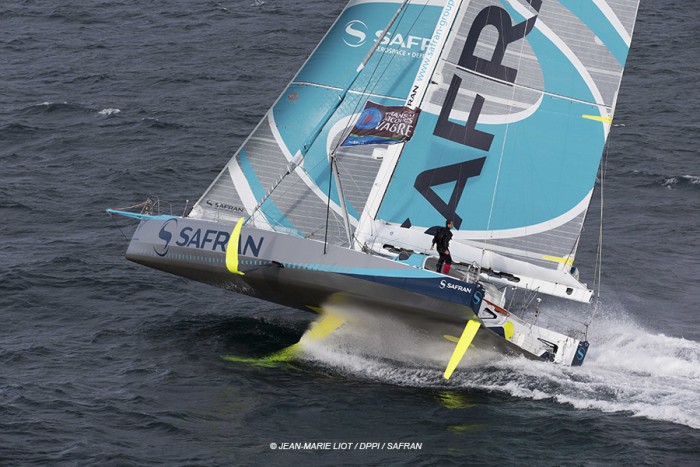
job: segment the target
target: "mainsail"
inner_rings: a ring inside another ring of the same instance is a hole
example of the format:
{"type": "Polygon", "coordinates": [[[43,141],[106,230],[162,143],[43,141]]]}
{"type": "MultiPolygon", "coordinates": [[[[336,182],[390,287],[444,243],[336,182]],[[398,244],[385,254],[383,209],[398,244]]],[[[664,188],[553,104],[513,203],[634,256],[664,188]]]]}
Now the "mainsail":
{"type": "Polygon", "coordinates": [[[419,106],[422,112],[413,140],[405,144],[391,171],[391,178],[371,196],[382,200],[367,210],[358,237],[366,241],[420,251],[430,244],[424,232],[427,228],[453,218],[456,229],[451,251],[460,260],[517,276],[515,285],[587,302],[593,293],[570,273],[612,118],[638,5],[638,0],[598,0],[581,2],[573,0],[474,0],[461,2],[459,12],[419,106]]]}

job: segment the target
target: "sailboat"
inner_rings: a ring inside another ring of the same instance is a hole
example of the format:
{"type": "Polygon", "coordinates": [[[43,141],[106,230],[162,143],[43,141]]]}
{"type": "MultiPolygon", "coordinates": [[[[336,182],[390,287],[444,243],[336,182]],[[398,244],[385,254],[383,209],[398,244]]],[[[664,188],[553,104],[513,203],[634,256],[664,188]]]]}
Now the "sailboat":
{"type": "Polygon", "coordinates": [[[159,213],[150,202],[141,211],[107,210],[140,220],[125,256],[135,263],[302,310],[321,313],[319,338],[331,334],[353,315],[331,316],[323,311],[340,304],[399,317],[419,327],[435,328],[453,349],[446,359],[444,377],[448,379],[469,349],[486,349],[566,365],[582,365],[589,347],[584,335],[568,335],[519,316],[511,306],[513,294],[551,296],[590,304],[595,291],[579,280],[574,260],[609,132],[638,7],[638,0],[351,0],[288,86],[190,211],[181,216],[159,213]],[[451,269],[436,268],[437,252],[431,248],[435,227],[452,221],[451,269]]]}

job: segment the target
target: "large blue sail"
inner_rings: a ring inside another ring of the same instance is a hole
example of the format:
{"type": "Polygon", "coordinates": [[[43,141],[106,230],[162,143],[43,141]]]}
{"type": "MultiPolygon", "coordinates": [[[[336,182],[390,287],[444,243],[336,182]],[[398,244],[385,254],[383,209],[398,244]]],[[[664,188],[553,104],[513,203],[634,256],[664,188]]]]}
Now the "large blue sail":
{"type": "Polygon", "coordinates": [[[348,4],[322,41],[255,130],[194,207],[191,216],[208,219],[234,219],[256,213],[251,220],[256,226],[308,237],[325,238],[326,208],[330,204],[329,238],[331,243],[347,244],[342,209],[337,187],[329,169],[329,155],[335,150],[343,176],[343,187],[351,225],[356,227],[381,163],[381,155],[374,147],[337,147],[351,127],[368,99],[382,105],[402,105],[408,95],[442,9],[442,2],[426,1],[410,2],[402,9],[385,36],[380,39],[382,33],[402,5],[402,1],[369,1],[355,0],[348,4]],[[307,152],[301,165],[282,181],[257,211],[257,205],[304,146],[319,124],[323,126],[307,152]],[[361,73],[356,78],[358,66],[379,39],[378,47],[361,73]],[[326,114],[337,104],[342,92],[349,84],[353,83],[335,112],[325,121],[326,114]]]}
{"type": "Polygon", "coordinates": [[[551,292],[586,301],[591,292],[569,275],[612,118],[616,99],[636,17],[638,0],[474,0],[461,2],[459,13],[420,106],[421,114],[413,139],[405,144],[379,206],[373,216],[372,234],[377,241],[420,251],[430,243],[423,232],[430,226],[443,224],[446,219],[455,220],[453,255],[464,261],[476,261],[489,268],[560,284],[560,294],[553,285],[551,292]]]}

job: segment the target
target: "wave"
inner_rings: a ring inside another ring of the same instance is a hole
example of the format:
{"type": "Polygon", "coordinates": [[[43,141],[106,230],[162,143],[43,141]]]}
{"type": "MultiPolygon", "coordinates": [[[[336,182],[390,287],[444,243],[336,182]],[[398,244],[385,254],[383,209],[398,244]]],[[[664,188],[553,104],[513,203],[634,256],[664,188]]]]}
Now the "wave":
{"type": "Polygon", "coordinates": [[[157,129],[178,130],[186,128],[185,126],[177,123],[166,122],[154,117],[148,117],[141,120],[140,126],[148,128],[157,129]]]}
{"type": "Polygon", "coordinates": [[[50,102],[46,101],[38,104],[31,105],[20,110],[20,112],[26,115],[31,115],[57,113],[71,113],[96,114],[101,117],[110,117],[116,115],[122,111],[117,108],[107,108],[100,110],[82,104],[65,102],[50,102]]]}
{"type": "Polygon", "coordinates": [[[64,112],[70,112],[74,111],[83,112],[89,112],[92,110],[87,107],[80,104],[65,102],[50,102],[46,101],[41,103],[32,105],[21,110],[27,113],[41,113],[64,112]]]}
{"type": "Polygon", "coordinates": [[[110,117],[116,115],[122,111],[120,109],[112,108],[107,108],[97,112],[98,115],[102,117],[110,117]]]}
{"type": "Polygon", "coordinates": [[[0,126],[0,133],[4,136],[19,135],[23,135],[35,133],[41,131],[41,129],[37,127],[22,124],[18,123],[11,123],[6,125],[0,126]]]}
{"type": "Polygon", "coordinates": [[[682,176],[677,176],[665,179],[661,185],[669,189],[688,187],[691,186],[700,187],[700,176],[684,175],[682,176]]]}
{"type": "Polygon", "coordinates": [[[652,171],[636,170],[632,170],[624,173],[630,180],[641,181],[638,186],[649,188],[664,188],[670,190],[691,188],[700,188],[700,176],[690,175],[674,175],[664,174],[652,171]]]}
{"type": "Polygon", "coordinates": [[[612,413],[621,413],[684,425],[700,430],[700,343],[649,332],[631,322],[602,317],[588,331],[591,347],[586,361],[582,367],[565,367],[518,357],[505,357],[475,350],[469,352],[451,379],[447,382],[441,377],[454,344],[439,341],[418,331],[387,320],[360,326],[348,323],[323,341],[313,342],[303,339],[303,352],[300,358],[347,376],[379,381],[405,386],[481,390],[492,392],[504,392],[514,397],[536,400],[550,400],[576,408],[612,413]]]}
{"type": "MultiPolygon", "coordinates": [[[[99,83],[111,79],[111,76],[105,73],[92,73],[94,74],[81,75],[67,81],[68,83],[73,84],[92,84],[99,83]]],[[[100,46],[95,46],[92,48],[97,48],[100,46]]]]}

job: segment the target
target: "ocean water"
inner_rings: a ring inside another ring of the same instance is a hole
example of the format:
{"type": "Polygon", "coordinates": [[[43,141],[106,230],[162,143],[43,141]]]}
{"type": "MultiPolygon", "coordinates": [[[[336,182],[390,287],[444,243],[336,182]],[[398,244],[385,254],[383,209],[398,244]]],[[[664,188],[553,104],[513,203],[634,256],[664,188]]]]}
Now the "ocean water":
{"type": "MultiPolygon", "coordinates": [[[[446,383],[436,362],[445,351],[438,342],[418,357],[410,349],[422,336],[391,322],[372,322],[373,333],[350,327],[321,343],[308,343],[303,353],[290,361],[264,364],[225,360],[222,356],[263,357],[298,341],[312,316],[137,266],[123,259],[131,224],[106,217],[104,208],[128,206],[154,194],[178,212],[200,195],[288,82],[344,6],[344,0],[93,1],[6,0],[0,7],[0,314],[0,465],[232,465],[241,464],[598,465],[698,465],[700,459],[700,168],[697,151],[699,129],[700,13],[688,0],[643,1],[604,164],[602,298],[589,332],[591,350],[583,368],[566,368],[518,359],[479,357],[462,368],[446,383]],[[312,449],[296,448],[298,442],[322,443],[312,449]]],[[[592,278],[600,213],[598,203],[591,210],[577,260],[583,278],[592,278]]],[[[547,302],[543,305],[573,318],[591,313],[576,306],[547,302]]]]}

